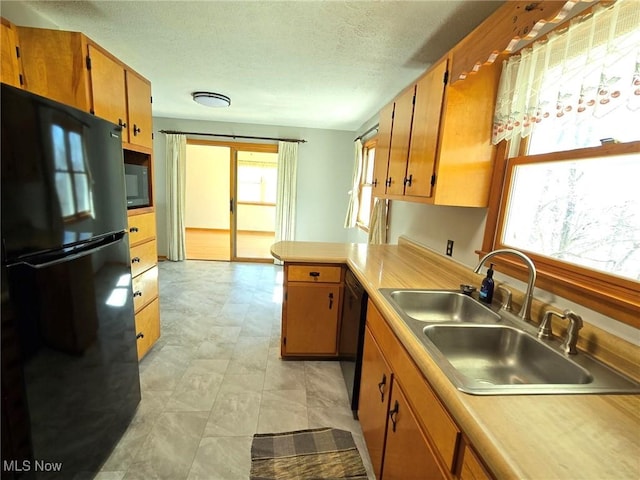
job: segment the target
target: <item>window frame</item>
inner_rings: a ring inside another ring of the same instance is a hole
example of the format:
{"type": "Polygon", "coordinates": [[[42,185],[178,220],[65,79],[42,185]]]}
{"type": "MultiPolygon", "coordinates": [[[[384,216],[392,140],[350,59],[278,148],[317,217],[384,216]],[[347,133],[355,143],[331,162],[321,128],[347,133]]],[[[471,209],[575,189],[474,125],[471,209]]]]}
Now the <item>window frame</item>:
{"type": "MultiPolygon", "coordinates": [[[[377,143],[377,135],[363,143],[363,153],[362,151],[363,163],[359,180],[358,201],[358,211],[356,215],[356,226],[361,230],[368,233],[369,229],[374,200],[373,189],[373,183],[366,183],[368,159],[368,152],[372,149],[376,149],[377,143]],[[361,220],[362,196],[363,186],[371,187],[371,196],[369,204],[369,216],[367,224],[364,224],[361,220]]],[[[375,161],[375,153],[374,156],[374,160],[371,168],[374,169],[375,161]]]]}
{"type": "MultiPolygon", "coordinates": [[[[526,251],[536,265],[538,280],[536,286],[585,306],[636,328],[640,328],[640,282],[635,281],[564,262],[526,251]]],[[[492,181],[485,232],[482,250],[475,252],[482,255],[499,248],[508,248],[500,242],[513,167],[520,162],[541,162],[598,157],[640,152],[640,141],[616,144],[528,156],[524,155],[507,159],[509,144],[503,140],[498,146],[494,174],[492,181]]],[[[523,266],[507,257],[494,257],[493,261],[501,267],[503,272],[521,280],[527,279],[527,271],[523,266]]]]}

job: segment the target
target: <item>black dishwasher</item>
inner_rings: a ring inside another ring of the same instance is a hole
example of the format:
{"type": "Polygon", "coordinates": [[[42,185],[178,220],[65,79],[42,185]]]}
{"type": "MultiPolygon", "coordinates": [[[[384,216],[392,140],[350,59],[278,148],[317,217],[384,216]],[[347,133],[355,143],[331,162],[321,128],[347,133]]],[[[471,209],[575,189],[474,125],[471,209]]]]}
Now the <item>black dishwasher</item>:
{"type": "Polygon", "coordinates": [[[357,418],[357,414],[361,372],[365,322],[366,317],[367,293],[350,270],[347,270],[345,277],[345,293],[342,312],[342,318],[339,341],[339,348],[340,362],[348,393],[354,418],[357,418]]]}

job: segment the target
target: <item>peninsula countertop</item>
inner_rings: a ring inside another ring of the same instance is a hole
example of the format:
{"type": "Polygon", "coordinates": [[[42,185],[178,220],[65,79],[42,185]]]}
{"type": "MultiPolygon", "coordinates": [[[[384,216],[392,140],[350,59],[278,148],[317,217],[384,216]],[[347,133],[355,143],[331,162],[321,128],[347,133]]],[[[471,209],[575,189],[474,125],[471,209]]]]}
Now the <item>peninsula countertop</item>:
{"type": "Polygon", "coordinates": [[[409,243],[397,245],[379,245],[303,242],[277,242],[271,249],[273,256],[285,262],[346,264],[365,287],[369,295],[461,429],[466,435],[497,478],[562,479],[576,479],[580,478],[607,479],[640,478],[640,395],[528,395],[478,396],[462,393],[455,388],[380,293],[378,288],[419,288],[458,289],[461,283],[479,284],[482,277],[463,265],[409,243]]]}

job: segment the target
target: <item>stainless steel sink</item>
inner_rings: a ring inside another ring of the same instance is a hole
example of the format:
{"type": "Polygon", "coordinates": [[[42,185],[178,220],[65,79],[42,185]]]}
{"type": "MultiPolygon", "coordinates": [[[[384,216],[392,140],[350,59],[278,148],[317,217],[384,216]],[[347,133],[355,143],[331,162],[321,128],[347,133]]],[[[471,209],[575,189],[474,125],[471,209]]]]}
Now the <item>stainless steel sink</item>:
{"type": "Polygon", "coordinates": [[[423,333],[435,346],[456,370],[473,382],[489,385],[556,384],[587,384],[593,381],[592,375],[586,370],[566,357],[524,332],[510,326],[444,325],[432,325],[424,328],[423,333]]]}
{"type": "Polygon", "coordinates": [[[557,339],[545,340],[536,337],[537,328],[510,313],[489,308],[473,298],[454,291],[430,290],[380,289],[381,293],[396,311],[450,381],[462,392],[479,395],[618,393],[640,393],[640,384],[629,379],[584,353],[566,355],[560,348],[561,344],[557,339]]]}
{"type": "Polygon", "coordinates": [[[381,289],[382,293],[406,315],[416,320],[432,323],[455,322],[490,323],[500,322],[500,316],[471,297],[455,291],[433,290],[407,290],[381,289]]]}

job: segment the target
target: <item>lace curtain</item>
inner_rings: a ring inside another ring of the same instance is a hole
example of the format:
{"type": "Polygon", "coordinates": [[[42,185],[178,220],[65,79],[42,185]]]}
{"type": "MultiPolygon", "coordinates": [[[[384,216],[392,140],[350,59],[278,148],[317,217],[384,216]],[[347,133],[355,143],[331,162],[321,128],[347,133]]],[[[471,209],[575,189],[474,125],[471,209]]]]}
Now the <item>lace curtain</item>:
{"type": "Polygon", "coordinates": [[[620,109],[626,109],[625,118],[638,118],[634,113],[640,114],[640,3],[635,0],[619,0],[610,7],[598,6],[591,15],[574,19],[568,28],[561,32],[550,34],[546,40],[540,41],[504,62],[494,117],[493,140],[494,145],[504,139],[515,140],[528,136],[537,124],[546,123],[546,128],[561,129],[574,128],[578,125],[589,121],[589,116],[601,119],[620,109]]]}

